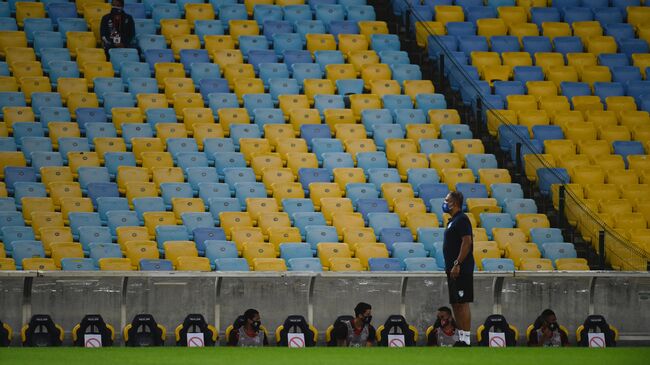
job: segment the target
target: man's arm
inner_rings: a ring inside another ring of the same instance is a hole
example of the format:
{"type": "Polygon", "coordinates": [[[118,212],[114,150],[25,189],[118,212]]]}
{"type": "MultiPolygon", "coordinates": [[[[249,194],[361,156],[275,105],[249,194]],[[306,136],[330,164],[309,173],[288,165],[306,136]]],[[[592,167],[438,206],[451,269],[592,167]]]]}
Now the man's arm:
{"type": "Polygon", "coordinates": [[[124,47],[129,47],[133,45],[133,41],[135,37],[135,26],[133,17],[129,16],[129,21],[127,26],[127,30],[126,39],[124,42],[124,47]]]}
{"type": "Polygon", "coordinates": [[[374,327],[373,326],[369,326],[369,330],[368,337],[366,345],[366,347],[372,347],[374,344],[376,340],[376,331],[374,327]]]}
{"type": "Polygon", "coordinates": [[[450,276],[455,280],[460,274],[460,266],[465,260],[471,252],[472,242],[472,235],[466,235],[462,237],[461,246],[459,254],[457,258],[458,265],[455,265],[450,272],[450,276]]]}

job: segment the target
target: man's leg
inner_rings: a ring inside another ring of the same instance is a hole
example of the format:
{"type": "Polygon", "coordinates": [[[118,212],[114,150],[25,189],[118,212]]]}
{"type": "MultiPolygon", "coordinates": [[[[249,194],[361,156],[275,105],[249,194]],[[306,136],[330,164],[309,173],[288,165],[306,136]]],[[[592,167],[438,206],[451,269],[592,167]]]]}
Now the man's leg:
{"type": "Polygon", "coordinates": [[[471,314],[470,310],[469,303],[453,303],[452,308],[456,322],[459,332],[459,340],[466,343],[468,345],[470,344],[471,330],[471,314]]]}

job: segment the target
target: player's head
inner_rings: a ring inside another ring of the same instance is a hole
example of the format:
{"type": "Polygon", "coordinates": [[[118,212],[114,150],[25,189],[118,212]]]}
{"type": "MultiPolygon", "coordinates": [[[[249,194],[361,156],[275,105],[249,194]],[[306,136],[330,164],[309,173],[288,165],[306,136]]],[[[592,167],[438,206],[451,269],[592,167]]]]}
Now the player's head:
{"type": "Polygon", "coordinates": [[[368,323],[370,322],[372,318],[371,311],[372,308],[370,304],[363,302],[359,302],[354,309],[356,319],[357,318],[361,318],[365,321],[364,322],[368,323]]]}
{"type": "Polygon", "coordinates": [[[124,6],[124,0],[112,0],[111,4],[113,8],[115,8],[121,10],[124,6]]]}
{"type": "Polygon", "coordinates": [[[260,316],[259,312],[256,310],[251,308],[245,311],[243,316],[244,316],[247,325],[249,325],[253,328],[257,330],[260,326],[261,325],[260,316]]]}
{"type": "Polygon", "coordinates": [[[454,324],[454,320],[452,314],[452,312],[450,308],[446,306],[441,306],[443,307],[438,308],[437,317],[437,321],[440,327],[445,327],[449,324],[455,325],[454,324]]]}
{"type": "Polygon", "coordinates": [[[557,323],[557,318],[555,312],[550,309],[545,309],[541,314],[540,316],[543,321],[547,323],[557,323]]]}
{"type": "Polygon", "coordinates": [[[464,199],[463,194],[459,191],[450,191],[445,198],[443,207],[443,211],[445,211],[453,214],[462,208],[464,199]],[[444,204],[446,206],[446,210],[445,208],[444,204]]]}

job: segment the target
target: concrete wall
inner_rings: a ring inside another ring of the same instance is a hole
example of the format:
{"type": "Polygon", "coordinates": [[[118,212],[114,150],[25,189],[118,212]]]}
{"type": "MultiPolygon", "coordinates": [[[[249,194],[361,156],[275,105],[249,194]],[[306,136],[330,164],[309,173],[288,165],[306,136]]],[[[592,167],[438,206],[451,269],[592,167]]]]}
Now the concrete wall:
{"type": "MultiPolygon", "coordinates": [[[[373,324],[378,327],[391,314],[403,314],[420,332],[420,343],[427,327],[434,323],[436,307],[448,304],[446,279],[442,273],[239,273],[137,272],[130,273],[106,272],[72,273],[68,272],[0,272],[0,319],[13,327],[16,333],[15,344],[19,344],[19,329],[34,313],[48,313],[66,330],[66,342],[71,342],[69,332],[84,314],[98,313],[117,329],[121,329],[138,313],[152,313],[159,323],[167,327],[169,344],[174,344],[173,331],[188,313],[201,313],[219,329],[223,342],[223,332],[238,314],[251,307],[260,310],[263,324],[272,331],[290,314],[302,314],[320,331],[319,342],[324,342],[324,332],[338,315],[351,314],[357,301],[366,301],[373,306],[373,324]]],[[[507,272],[503,273],[477,273],[475,277],[475,301],[472,305],[472,328],[478,327],[488,314],[501,313],[521,331],[520,344],[525,342],[525,329],[545,307],[554,309],[561,323],[569,329],[571,341],[575,341],[575,330],[589,313],[603,314],[620,331],[622,343],[650,345],[650,277],[649,273],[625,272],[533,273],[529,272],[507,272]]],[[[122,343],[120,333],[117,337],[117,345],[122,343]]]]}

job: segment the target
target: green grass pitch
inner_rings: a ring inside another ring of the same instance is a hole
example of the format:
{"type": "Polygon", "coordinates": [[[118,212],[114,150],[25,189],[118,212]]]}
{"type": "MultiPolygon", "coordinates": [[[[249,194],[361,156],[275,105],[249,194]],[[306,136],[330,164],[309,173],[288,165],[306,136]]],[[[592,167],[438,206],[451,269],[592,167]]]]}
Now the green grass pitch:
{"type": "Polygon", "coordinates": [[[412,364],[471,364],[475,365],[504,364],[568,364],[611,365],[620,364],[629,365],[642,364],[647,365],[650,360],[650,348],[617,348],[601,349],[567,348],[556,349],[546,348],[516,348],[500,349],[478,348],[429,348],[425,347],[402,349],[379,348],[361,349],[327,348],[294,349],[280,348],[248,349],[218,347],[198,349],[163,347],[164,348],[130,348],[119,347],[98,349],[68,348],[6,348],[0,349],[0,364],[39,364],[56,365],[89,364],[93,365],[164,364],[202,365],[213,364],[254,364],[258,365],[293,364],[323,364],[333,365],[352,364],[356,365],[373,364],[401,365],[412,364]]]}

